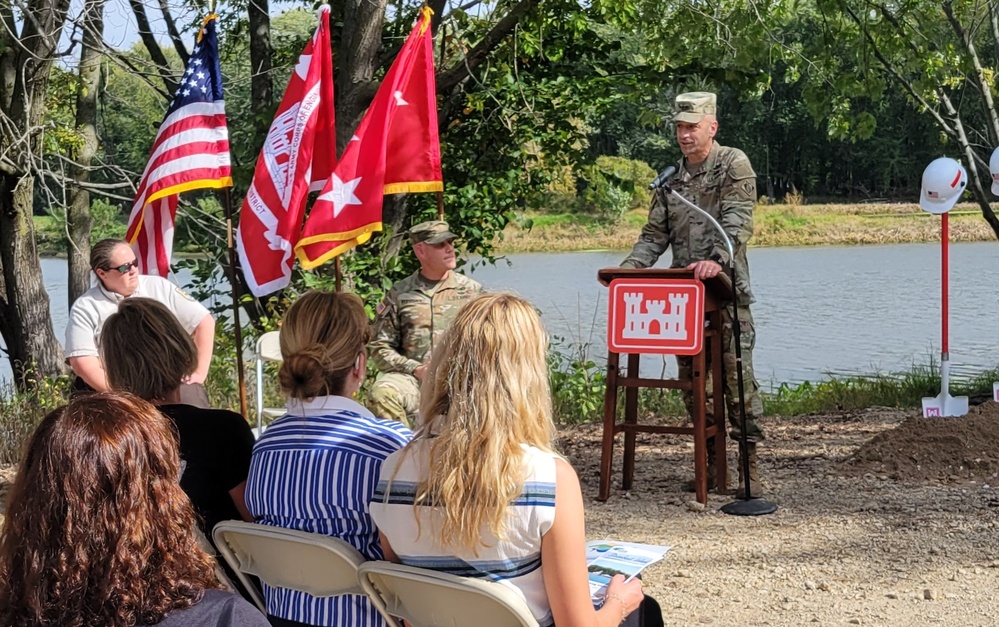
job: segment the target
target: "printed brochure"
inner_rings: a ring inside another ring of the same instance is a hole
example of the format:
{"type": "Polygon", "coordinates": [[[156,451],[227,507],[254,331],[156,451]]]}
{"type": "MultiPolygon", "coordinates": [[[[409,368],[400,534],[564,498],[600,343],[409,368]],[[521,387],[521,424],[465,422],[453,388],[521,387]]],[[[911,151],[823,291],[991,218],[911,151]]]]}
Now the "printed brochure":
{"type": "Polygon", "coordinates": [[[587,561],[591,598],[596,602],[602,602],[609,582],[617,574],[622,574],[629,580],[637,575],[648,566],[662,559],[671,547],[607,540],[599,540],[587,542],[587,561]]]}

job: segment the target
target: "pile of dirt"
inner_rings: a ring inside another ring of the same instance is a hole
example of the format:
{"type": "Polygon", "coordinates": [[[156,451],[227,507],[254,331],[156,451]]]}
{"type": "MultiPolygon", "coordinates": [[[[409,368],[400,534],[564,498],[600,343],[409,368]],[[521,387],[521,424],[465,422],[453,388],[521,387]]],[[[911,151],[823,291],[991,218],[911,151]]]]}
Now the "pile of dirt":
{"type": "Polygon", "coordinates": [[[967,415],[962,417],[936,418],[912,417],[891,429],[876,436],[861,446],[843,465],[843,469],[861,474],[885,475],[897,480],[952,482],[974,480],[990,484],[999,484],[999,404],[990,401],[971,409],[967,415]]]}

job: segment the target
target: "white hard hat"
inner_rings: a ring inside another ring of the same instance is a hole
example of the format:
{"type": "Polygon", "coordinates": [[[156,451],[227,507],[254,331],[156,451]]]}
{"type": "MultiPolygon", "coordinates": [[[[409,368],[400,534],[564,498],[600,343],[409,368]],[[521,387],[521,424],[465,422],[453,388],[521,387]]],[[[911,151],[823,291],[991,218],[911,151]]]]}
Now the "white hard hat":
{"type": "Polygon", "coordinates": [[[991,192],[995,195],[999,195],[999,148],[996,148],[993,152],[989,164],[992,180],[991,192]]]}
{"type": "Polygon", "coordinates": [[[942,157],[931,162],[923,172],[920,200],[920,205],[923,210],[935,214],[943,214],[950,210],[961,196],[967,184],[967,174],[963,166],[954,159],[942,157]]]}

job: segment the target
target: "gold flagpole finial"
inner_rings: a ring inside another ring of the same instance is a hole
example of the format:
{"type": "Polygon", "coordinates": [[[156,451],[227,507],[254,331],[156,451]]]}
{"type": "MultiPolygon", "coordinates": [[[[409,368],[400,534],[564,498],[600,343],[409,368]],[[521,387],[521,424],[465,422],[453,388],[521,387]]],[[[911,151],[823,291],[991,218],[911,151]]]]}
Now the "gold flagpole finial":
{"type": "Polygon", "coordinates": [[[419,31],[421,35],[429,28],[431,17],[435,12],[430,8],[428,4],[424,4],[420,10],[420,15],[421,27],[419,31]]]}

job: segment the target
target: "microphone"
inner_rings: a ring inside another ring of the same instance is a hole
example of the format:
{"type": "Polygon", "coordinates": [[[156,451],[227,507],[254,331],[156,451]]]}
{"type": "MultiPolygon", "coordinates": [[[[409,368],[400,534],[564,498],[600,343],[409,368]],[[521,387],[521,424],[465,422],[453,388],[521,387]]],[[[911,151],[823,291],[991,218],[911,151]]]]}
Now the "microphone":
{"type": "Polygon", "coordinates": [[[649,186],[649,189],[655,189],[667,184],[669,179],[677,173],[678,169],[676,164],[667,167],[659,174],[649,186]]]}

